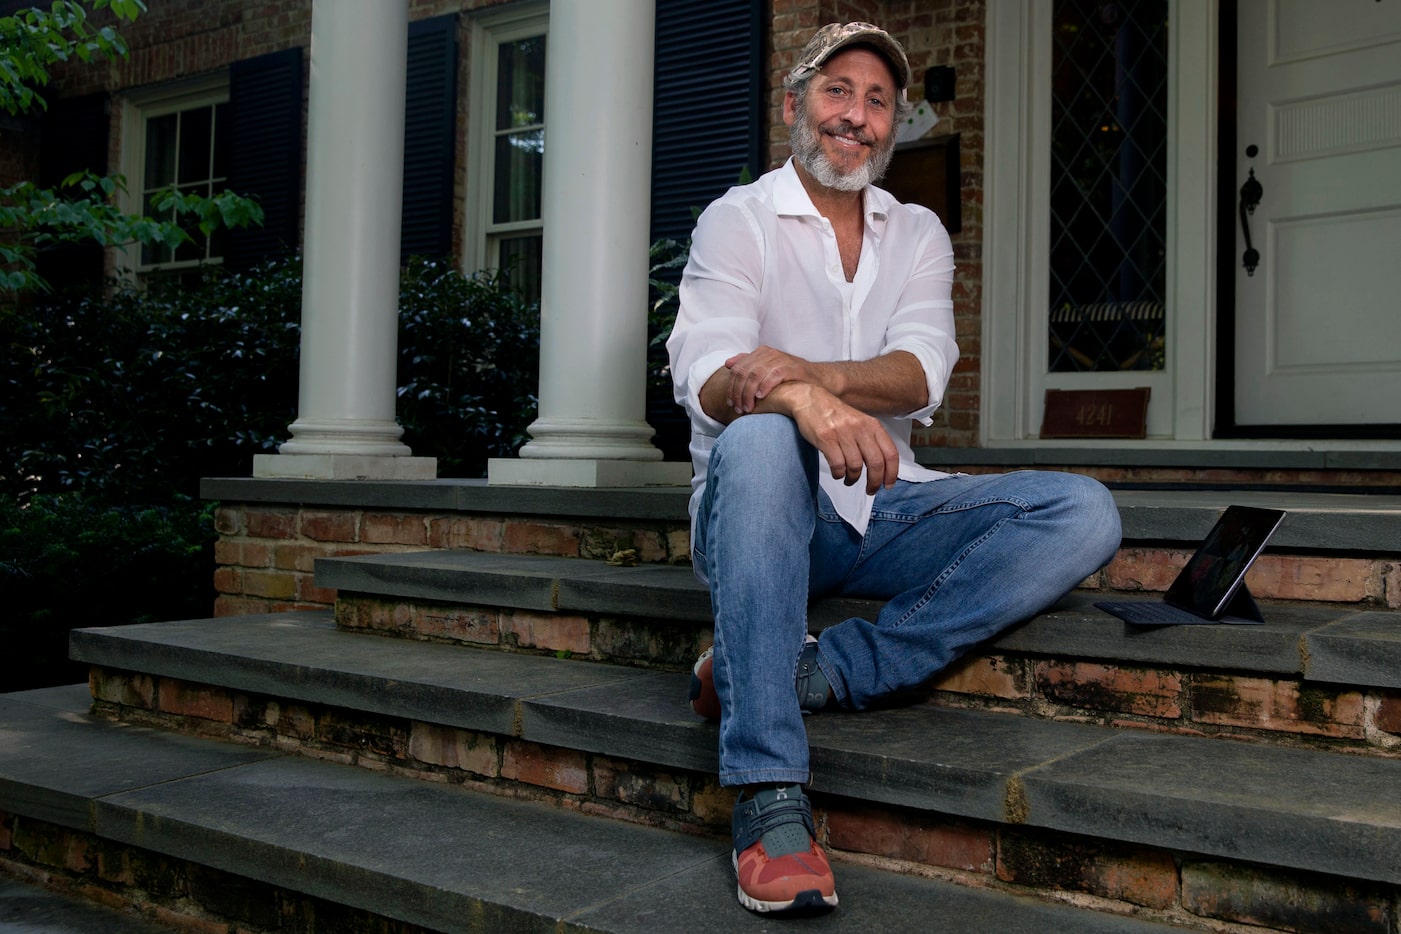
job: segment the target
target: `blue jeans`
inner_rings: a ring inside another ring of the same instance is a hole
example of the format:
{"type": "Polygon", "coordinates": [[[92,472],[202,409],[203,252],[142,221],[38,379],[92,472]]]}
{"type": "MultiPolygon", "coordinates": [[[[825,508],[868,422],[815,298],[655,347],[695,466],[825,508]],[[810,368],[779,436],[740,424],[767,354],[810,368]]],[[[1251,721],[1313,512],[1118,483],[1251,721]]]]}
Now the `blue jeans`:
{"type": "Polygon", "coordinates": [[[924,483],[901,482],[876,494],[870,526],[863,537],[838,517],[817,483],[817,455],[789,418],[766,414],[741,417],[724,430],[713,447],[692,541],[692,559],[709,584],[715,621],[714,679],[720,703],[720,784],[809,781],[808,742],[794,686],[795,667],[807,632],[806,606],[811,597],[837,595],[887,599],[875,620],[848,619],[820,633],[819,664],[841,706],[859,711],[889,693],[919,686],[977,644],[1045,609],[1110,560],[1120,544],[1120,518],[1109,491],[1091,478],[1060,472],[1023,471],[997,475],[959,476],[924,483]]]}

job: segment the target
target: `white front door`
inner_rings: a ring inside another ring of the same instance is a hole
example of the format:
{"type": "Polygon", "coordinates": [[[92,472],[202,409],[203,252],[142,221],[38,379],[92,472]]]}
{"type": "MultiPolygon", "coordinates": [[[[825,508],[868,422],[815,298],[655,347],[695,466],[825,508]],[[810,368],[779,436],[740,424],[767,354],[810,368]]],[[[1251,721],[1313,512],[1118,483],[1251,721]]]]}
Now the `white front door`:
{"type": "Polygon", "coordinates": [[[1236,214],[1236,297],[1235,408],[1237,424],[1244,426],[1350,426],[1401,422],[1401,3],[1372,0],[1239,0],[1238,37],[1236,191],[1253,171],[1261,189],[1259,206],[1245,218],[1259,263],[1252,276],[1241,261],[1247,247],[1238,203],[1231,206],[1236,214]]]}

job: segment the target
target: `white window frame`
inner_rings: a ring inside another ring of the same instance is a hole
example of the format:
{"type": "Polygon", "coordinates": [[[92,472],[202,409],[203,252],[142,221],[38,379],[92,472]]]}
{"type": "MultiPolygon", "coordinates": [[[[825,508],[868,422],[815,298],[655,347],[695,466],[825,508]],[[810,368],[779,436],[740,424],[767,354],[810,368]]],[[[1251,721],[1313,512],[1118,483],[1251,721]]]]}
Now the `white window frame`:
{"type": "Polygon", "coordinates": [[[470,98],[463,268],[469,273],[484,269],[496,269],[499,265],[499,240],[507,236],[545,232],[543,220],[494,223],[492,218],[495,164],[495,116],[498,73],[498,46],[542,33],[548,37],[548,2],[534,2],[513,6],[505,10],[473,17],[470,45],[470,98]]]}
{"type": "MultiPolygon", "coordinates": [[[[229,100],[229,78],[225,70],[155,87],[126,91],[121,101],[121,121],[120,173],[124,176],[127,190],[119,195],[118,204],[127,214],[144,212],[142,193],[145,178],[147,121],[171,113],[198,107],[226,104],[229,100]]],[[[139,276],[223,263],[222,257],[157,264],[142,264],[140,244],[129,244],[118,249],[118,266],[139,276]]]]}
{"type": "Polygon", "coordinates": [[[1147,442],[1075,442],[1079,445],[1119,447],[1177,441],[1176,446],[1198,446],[1211,438],[1214,412],[1216,292],[1215,284],[1217,141],[1218,0],[1169,0],[1169,48],[1166,313],[1167,354],[1164,371],[1048,374],[1046,343],[1049,286],[1051,54],[1051,3],[1016,0],[989,0],[986,27],[984,238],[980,444],[985,447],[1064,446],[1064,441],[1038,441],[1045,389],[1151,387],[1147,442]]]}

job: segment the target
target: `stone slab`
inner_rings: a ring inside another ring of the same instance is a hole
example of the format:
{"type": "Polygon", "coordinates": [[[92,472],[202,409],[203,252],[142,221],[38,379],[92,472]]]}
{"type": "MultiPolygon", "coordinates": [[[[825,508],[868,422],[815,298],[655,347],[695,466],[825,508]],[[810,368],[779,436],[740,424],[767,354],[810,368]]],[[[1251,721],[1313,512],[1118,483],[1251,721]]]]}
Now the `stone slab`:
{"type": "Polygon", "coordinates": [[[503,606],[547,612],[559,611],[557,576],[572,569],[563,562],[573,563],[572,573],[579,575],[606,574],[611,570],[604,562],[523,555],[508,555],[461,551],[431,551],[410,553],[321,558],[315,561],[314,581],[318,586],[377,596],[390,596],[453,604],[503,606]]]}
{"type": "Polygon", "coordinates": [[[33,702],[36,691],[17,695],[0,695],[0,802],[0,809],[23,814],[71,828],[90,831],[93,827],[92,799],[198,772],[216,771],[268,758],[276,754],[254,748],[213,744],[187,736],[94,719],[87,712],[87,701],[63,707],[50,702],[58,695],[51,691],[38,703],[33,702]]]}
{"type": "Polygon", "coordinates": [[[153,674],[259,694],[465,728],[515,735],[518,699],[640,677],[647,673],[637,669],[381,637],[337,630],[326,612],[312,611],[75,630],[71,637],[71,655],[77,660],[105,667],[153,674]]]}
{"type": "Polygon", "coordinates": [[[806,718],[814,789],[859,799],[912,807],[997,822],[1008,820],[1008,781],[1024,771],[1104,742],[1114,734],[1107,728],[926,706],[856,713],[826,713],[806,718]]]}
{"type": "Polygon", "coordinates": [[[704,863],[725,860],[725,843],[567,812],[545,805],[511,800],[313,760],[292,757],[106,797],[97,803],[97,832],[105,837],[439,930],[536,930],[579,913],[704,863]]]}
{"type": "Polygon", "coordinates": [[[1336,754],[1191,737],[1126,733],[1023,774],[1028,824],[1091,836],[1100,836],[1202,854],[1396,884],[1401,880],[1401,760],[1336,754]]]}
{"type": "Polygon", "coordinates": [[[792,919],[768,918],[742,910],[733,896],[736,881],[727,859],[707,862],[579,915],[576,920],[596,930],[678,934],[793,931],[812,932],[966,932],[1012,934],[1151,934],[1182,929],[1143,920],[1084,910],[1022,896],[881,871],[854,863],[833,861],[840,904],[832,913],[792,919]]]}
{"type": "MultiPolygon", "coordinates": [[[[128,790],[90,790],[95,833],[106,839],[438,930],[609,931],[619,934],[764,931],[795,924],[818,931],[955,929],[1025,934],[1050,930],[1089,934],[1144,934],[1169,928],[1147,922],[840,862],[835,865],[842,904],[836,911],[795,922],[749,914],[735,900],[728,841],[659,830],[316,760],[290,757],[251,761],[209,771],[210,759],[227,748],[211,740],[181,739],[194,753],[180,770],[166,768],[161,750],[169,736],[101,721],[54,719],[34,728],[46,744],[65,746],[76,762],[95,762],[116,733],[151,753],[152,772],[128,790]]],[[[16,910],[20,921],[50,924],[45,930],[143,932],[154,927],[86,905],[0,881],[0,930],[16,910]]],[[[65,773],[56,769],[33,779],[31,799],[54,789],[65,773]]],[[[0,698],[0,709],[11,706],[57,713],[49,705],[0,698]]],[[[28,816],[8,793],[0,786],[0,807],[28,816]]]]}
{"type": "Polygon", "coordinates": [[[1026,652],[1060,658],[1076,658],[1243,671],[1292,676],[1303,671],[1302,644],[1308,634],[1323,629],[1352,610],[1323,606],[1265,605],[1261,608],[1268,622],[1257,625],[1216,624],[1149,627],[1133,626],[1093,606],[1096,601],[1161,600],[1159,596],[1132,597],[1083,591],[1073,593],[1046,612],[996,638],[985,651],[1026,652]]]}
{"type": "Polygon", "coordinates": [[[634,679],[523,700],[521,722],[523,737],[540,743],[709,773],[718,772],[718,726],[701,720],[691,711],[688,699],[689,673],[658,672],[634,679]]]}
{"type": "Polygon", "coordinates": [[[1401,618],[1396,613],[1364,612],[1351,615],[1328,626],[1310,633],[1307,639],[1305,674],[1308,680],[1401,689],[1401,618]]]}

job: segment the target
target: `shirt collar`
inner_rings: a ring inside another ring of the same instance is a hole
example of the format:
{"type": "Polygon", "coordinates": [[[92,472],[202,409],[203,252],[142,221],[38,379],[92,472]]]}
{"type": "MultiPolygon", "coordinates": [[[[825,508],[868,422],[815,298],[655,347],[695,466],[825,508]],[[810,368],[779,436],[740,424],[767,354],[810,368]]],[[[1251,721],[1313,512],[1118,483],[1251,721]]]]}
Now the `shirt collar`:
{"type": "MultiPolygon", "coordinates": [[[[819,216],[794,167],[794,161],[791,156],[778,171],[773,188],[774,206],[777,214],[795,216],[819,216]]],[[[872,185],[865,188],[863,204],[867,221],[885,220],[892,205],[898,202],[889,193],[872,185]]]]}

